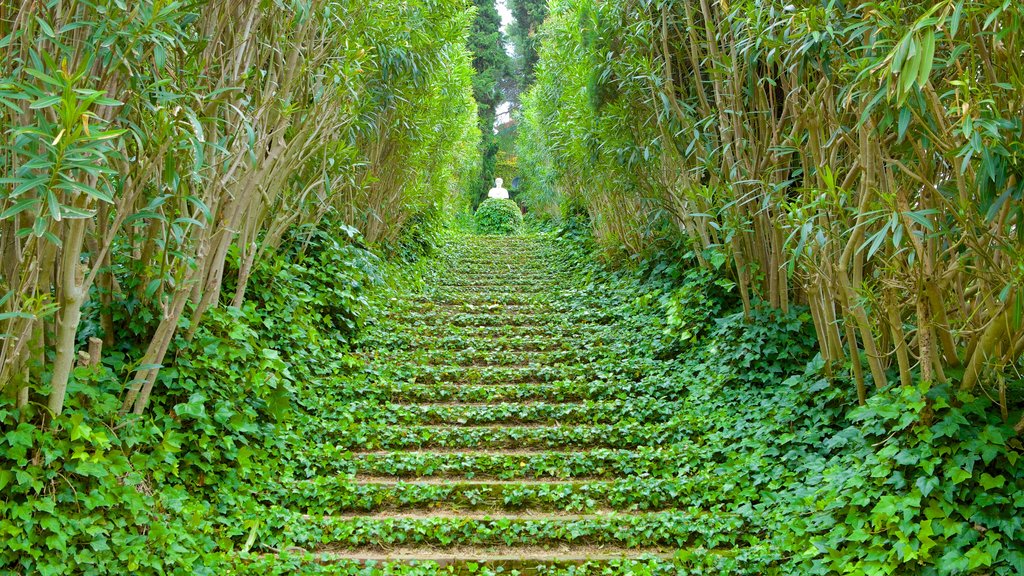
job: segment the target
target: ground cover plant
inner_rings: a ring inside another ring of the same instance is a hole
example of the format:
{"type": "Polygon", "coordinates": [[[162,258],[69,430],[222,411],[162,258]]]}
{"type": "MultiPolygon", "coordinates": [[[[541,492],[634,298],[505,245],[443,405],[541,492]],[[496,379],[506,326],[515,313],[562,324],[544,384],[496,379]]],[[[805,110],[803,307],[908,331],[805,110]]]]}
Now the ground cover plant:
{"type": "MultiPolygon", "coordinates": [[[[677,573],[784,574],[872,573],[1015,574],[1021,561],[1020,442],[984,401],[924,385],[881,393],[857,410],[856,387],[835,388],[823,374],[808,313],[798,307],[784,315],[762,304],[747,321],[733,282],[658,256],[638,268],[612,271],[590,261],[584,246],[573,240],[514,238],[453,238],[416,288],[418,296],[390,296],[369,325],[359,354],[367,361],[366,381],[331,390],[332,400],[315,404],[319,419],[302,434],[321,439],[298,454],[294,474],[262,495],[272,549],[294,546],[319,555],[289,560],[312,572],[344,570],[344,558],[374,557],[378,545],[392,549],[378,557],[416,563],[429,573],[470,570],[465,563],[445,569],[428,561],[452,548],[485,570],[501,565],[501,557],[538,549],[570,555],[573,564],[547,568],[597,574],[610,569],[677,573]],[[964,412],[991,417],[985,428],[970,426],[964,412]],[[534,259],[546,275],[515,267],[534,259]],[[628,563],[593,557],[602,549],[628,563]]],[[[512,569],[536,569],[537,563],[519,559],[512,569]]]]}
{"type": "Polygon", "coordinates": [[[507,1],[515,23],[503,38],[498,5],[486,0],[107,1],[0,3],[0,294],[0,574],[694,574],[1015,575],[1024,573],[1024,417],[1020,111],[1021,9],[1014,2],[865,3],[507,1]],[[471,215],[494,166],[510,172],[529,217],[512,201],[487,201],[471,215]],[[512,100],[514,128],[493,132],[495,106],[512,100]]]}

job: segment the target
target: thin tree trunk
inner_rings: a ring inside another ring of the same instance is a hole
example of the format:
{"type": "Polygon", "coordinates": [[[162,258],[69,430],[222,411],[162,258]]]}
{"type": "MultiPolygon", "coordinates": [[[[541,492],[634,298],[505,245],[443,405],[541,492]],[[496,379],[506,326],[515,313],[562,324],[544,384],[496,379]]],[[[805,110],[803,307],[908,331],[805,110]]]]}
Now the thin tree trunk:
{"type": "Polygon", "coordinates": [[[51,391],[48,402],[48,407],[54,417],[62,413],[69,379],[76,357],[75,341],[81,318],[81,308],[87,296],[87,292],[84,286],[85,272],[83,265],[79,260],[83,244],[86,223],[84,219],[69,220],[67,233],[63,246],[63,257],[61,265],[61,315],[58,325],[55,346],[56,353],[51,380],[51,391]]]}

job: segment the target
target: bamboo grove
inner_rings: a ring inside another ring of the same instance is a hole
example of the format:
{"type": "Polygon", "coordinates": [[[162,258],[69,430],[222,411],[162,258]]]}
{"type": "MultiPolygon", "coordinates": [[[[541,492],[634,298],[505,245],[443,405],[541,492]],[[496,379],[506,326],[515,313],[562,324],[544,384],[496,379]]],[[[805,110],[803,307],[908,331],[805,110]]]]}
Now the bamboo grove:
{"type": "Polygon", "coordinates": [[[746,310],[761,304],[783,310],[799,304],[810,308],[822,357],[831,372],[849,366],[861,401],[890,382],[949,381],[965,390],[983,390],[1005,408],[1006,378],[1020,368],[1024,331],[1024,5],[1007,0],[916,2],[637,0],[617,2],[557,0],[543,31],[537,84],[526,98],[520,164],[529,167],[534,209],[546,209],[558,202],[585,207],[597,236],[608,249],[640,254],[662,239],[683,236],[702,267],[725,269],[735,279],[746,310]]]}
{"type": "Polygon", "coordinates": [[[60,414],[82,340],[83,309],[99,310],[102,343],[115,347],[115,311],[136,298],[160,311],[127,379],[122,413],[143,413],[175,337],[190,337],[211,307],[242,304],[254,265],[277,248],[286,232],[298,226],[344,223],[358,228],[369,243],[394,243],[415,224],[436,220],[474,156],[478,137],[470,56],[464,48],[473,12],[462,0],[269,0],[125,1],[5,0],[0,3],[0,321],[0,380],[5,395],[18,397],[18,405],[45,404],[50,415],[60,414]],[[225,294],[226,274],[233,289],[225,294]]]}

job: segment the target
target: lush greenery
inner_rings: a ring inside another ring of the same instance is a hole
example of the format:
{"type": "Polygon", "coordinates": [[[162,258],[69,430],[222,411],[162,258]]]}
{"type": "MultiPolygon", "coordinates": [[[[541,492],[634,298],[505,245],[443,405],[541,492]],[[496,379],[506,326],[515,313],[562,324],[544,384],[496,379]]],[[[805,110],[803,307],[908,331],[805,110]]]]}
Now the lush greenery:
{"type": "Polygon", "coordinates": [[[9,399],[0,406],[2,424],[0,478],[5,497],[0,504],[0,530],[6,545],[0,551],[0,567],[30,574],[185,573],[220,562],[212,553],[233,545],[229,532],[244,528],[227,521],[238,507],[252,506],[254,486],[278,472],[277,454],[288,449],[298,390],[308,381],[348,373],[356,363],[350,354],[348,340],[362,322],[366,287],[380,280],[375,257],[351,244],[344,232],[339,238],[308,227],[288,233],[277,255],[260,263],[253,272],[253,288],[243,308],[214,309],[191,339],[177,339],[175,363],[160,372],[161,394],[154,395],[146,416],[128,421],[121,413],[125,372],[134,361],[129,352],[107,351],[102,364],[75,368],[65,413],[41,428],[9,399]]]}
{"type": "Polygon", "coordinates": [[[521,89],[525,90],[533,84],[535,71],[538,60],[538,32],[547,15],[548,9],[548,4],[546,0],[507,0],[514,19],[510,33],[515,45],[517,79],[521,89]]]}
{"type": "Polygon", "coordinates": [[[496,8],[494,0],[474,0],[476,14],[469,40],[469,46],[473,56],[473,65],[476,73],[473,79],[473,89],[479,112],[478,119],[480,134],[480,160],[479,169],[470,182],[466,193],[470,202],[470,207],[475,208],[486,196],[487,191],[492,187],[496,174],[496,166],[499,147],[494,131],[497,107],[506,99],[506,88],[511,78],[511,60],[505,48],[505,39],[501,31],[501,18],[496,8]]]}
{"type": "Polygon", "coordinates": [[[850,373],[861,404],[896,381],[907,387],[922,381],[996,399],[994,408],[1024,431],[1019,409],[1024,331],[1024,162],[1024,123],[1021,119],[1024,8],[1021,3],[948,1],[940,2],[595,2],[591,0],[556,0],[544,29],[537,83],[526,99],[518,162],[530,185],[522,200],[538,212],[560,204],[568,214],[587,214],[598,241],[612,254],[638,255],[674,244],[699,267],[734,281],[748,319],[762,302],[782,314],[807,306],[827,376],[850,373]]]}
{"type": "Polygon", "coordinates": [[[687,574],[1016,575],[1024,573],[1024,338],[1023,7],[1008,0],[850,3],[510,0],[517,61],[509,61],[494,4],[486,0],[47,1],[0,5],[0,364],[0,574],[687,574]],[[493,133],[495,106],[512,91],[511,70],[528,86],[520,129],[493,133]],[[521,176],[516,199],[532,210],[526,225],[516,201],[488,199],[469,220],[497,168],[521,176]],[[444,230],[455,212],[465,219],[463,234],[444,230]]]}
{"type": "Polygon", "coordinates": [[[274,469],[268,454],[283,449],[290,430],[296,384],[349,370],[348,340],[358,329],[363,288],[375,274],[364,242],[382,250],[420,251],[435,237],[448,208],[478,161],[476,106],[472,94],[472,59],[466,47],[473,13],[464,1],[139,2],[93,1],[0,3],[0,319],[0,565],[18,573],[188,573],[201,556],[229,543],[217,528],[247,496],[246,486],[274,469]]]}
{"type": "Polygon", "coordinates": [[[517,233],[522,226],[523,222],[521,210],[515,202],[509,199],[487,198],[478,208],[474,216],[477,232],[483,234],[489,234],[508,235],[517,233]]]}
{"type": "Polygon", "coordinates": [[[122,412],[144,413],[181,325],[191,341],[208,311],[223,303],[242,308],[255,265],[275,253],[295,226],[326,224],[325,217],[359,228],[367,241],[396,243],[419,227],[436,227],[461,173],[474,163],[475,138],[470,58],[464,47],[471,16],[463,2],[299,2],[287,9],[275,2],[240,4],[233,2],[143,3],[138,10],[124,11],[118,2],[32,2],[4,10],[0,32],[5,77],[0,79],[0,144],[4,191],[0,201],[0,383],[29,419],[57,417],[66,403],[79,342],[94,335],[107,347],[130,353],[116,374],[130,384],[122,412]]]}

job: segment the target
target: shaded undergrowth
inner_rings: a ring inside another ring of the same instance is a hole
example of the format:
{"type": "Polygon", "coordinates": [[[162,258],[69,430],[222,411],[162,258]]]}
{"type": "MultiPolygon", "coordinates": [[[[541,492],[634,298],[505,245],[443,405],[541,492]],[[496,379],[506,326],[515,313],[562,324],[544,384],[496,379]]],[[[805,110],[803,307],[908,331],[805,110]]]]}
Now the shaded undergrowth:
{"type": "MultiPolygon", "coordinates": [[[[0,525],[2,566],[9,573],[435,574],[457,570],[432,564],[362,566],[345,560],[317,561],[306,555],[335,540],[351,546],[391,546],[411,542],[443,548],[458,542],[504,545],[573,542],[641,548],[655,542],[678,552],[669,558],[638,558],[550,567],[543,573],[662,574],[1019,574],[1024,568],[1021,521],[1024,489],[1020,441],[983,399],[922,383],[883,391],[858,408],[853,385],[823,375],[807,314],[796,306],[786,315],[757,306],[746,319],[729,282],[663,258],[626,270],[610,270],[592,261],[584,242],[551,235],[529,238],[549,263],[514,286],[469,262],[487,259],[487,253],[468,254],[456,236],[437,257],[416,263],[382,263],[349,242],[322,235],[296,243],[293,251],[259,270],[251,305],[215,311],[192,340],[178,342],[175,363],[161,373],[165,392],[150,416],[127,424],[117,416],[126,355],[109,354],[100,368],[78,368],[74,378],[84,397],[47,429],[20,423],[17,411],[3,405],[0,525]],[[498,523],[469,519],[338,519],[337,513],[417,510],[442,500],[458,511],[563,510],[584,514],[610,508],[629,512],[613,521],[498,523]],[[426,476],[511,481],[501,489],[450,482],[395,489],[352,482],[359,472],[408,480],[426,476]],[[453,458],[429,452],[454,448],[498,451],[512,446],[534,451],[453,458]],[[558,273],[557,291],[531,292],[531,282],[558,273]],[[554,443],[588,448],[567,456],[546,450],[554,443]],[[631,479],[581,492],[581,482],[631,479]],[[516,434],[483,423],[514,422],[516,434]],[[498,302],[507,322],[490,325],[498,302]],[[456,279],[446,272],[452,264],[468,266],[456,279]],[[537,487],[524,482],[539,479],[562,482],[537,487]],[[367,301],[366,285],[384,277],[367,301]],[[544,430],[552,423],[566,424],[557,433],[544,430]],[[492,299],[476,299],[489,285],[492,299]]],[[[456,569],[488,574],[505,568],[480,564],[456,569]]]]}

